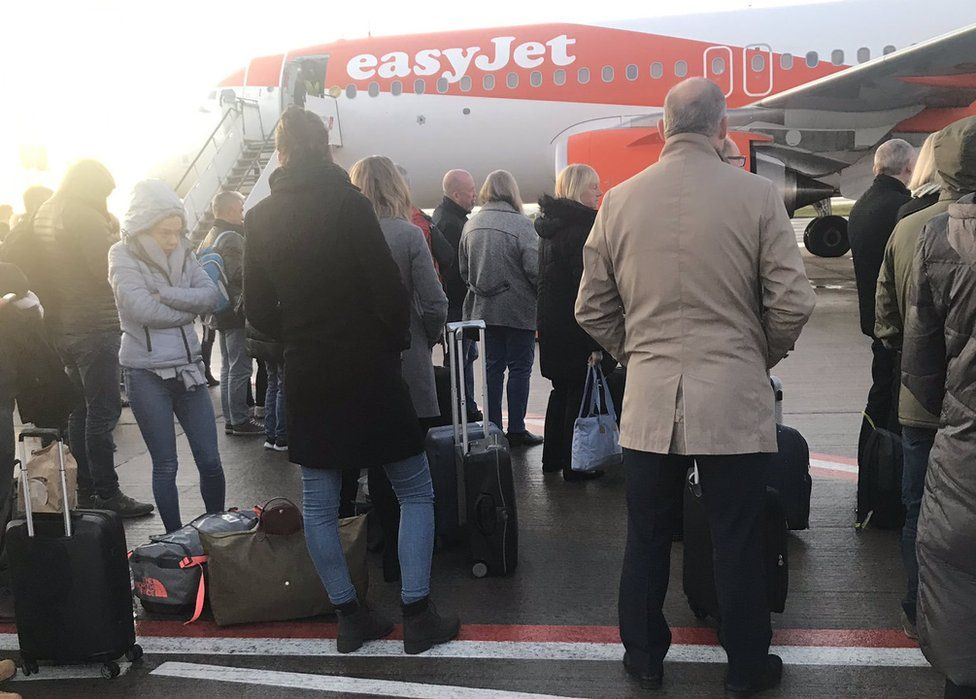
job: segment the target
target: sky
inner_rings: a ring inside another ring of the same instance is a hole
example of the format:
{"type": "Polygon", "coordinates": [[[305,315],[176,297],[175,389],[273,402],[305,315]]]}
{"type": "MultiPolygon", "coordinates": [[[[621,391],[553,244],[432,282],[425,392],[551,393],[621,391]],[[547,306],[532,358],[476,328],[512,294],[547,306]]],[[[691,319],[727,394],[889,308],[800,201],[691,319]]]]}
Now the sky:
{"type": "Polygon", "coordinates": [[[114,210],[124,209],[128,188],[166,157],[200,147],[213,119],[198,110],[208,92],[218,81],[245,64],[250,57],[345,38],[557,21],[581,22],[795,4],[800,0],[683,0],[676,2],[617,0],[610,11],[605,4],[556,2],[549,0],[497,0],[490,4],[439,0],[416,3],[375,0],[367,3],[294,0],[215,2],[211,0],[4,0],[4,33],[0,46],[0,200],[19,207],[19,195],[26,186],[37,183],[55,187],[68,163],[82,157],[98,157],[114,172],[120,187],[110,202],[114,210]],[[25,169],[22,161],[41,149],[47,154],[47,170],[25,169]]]}

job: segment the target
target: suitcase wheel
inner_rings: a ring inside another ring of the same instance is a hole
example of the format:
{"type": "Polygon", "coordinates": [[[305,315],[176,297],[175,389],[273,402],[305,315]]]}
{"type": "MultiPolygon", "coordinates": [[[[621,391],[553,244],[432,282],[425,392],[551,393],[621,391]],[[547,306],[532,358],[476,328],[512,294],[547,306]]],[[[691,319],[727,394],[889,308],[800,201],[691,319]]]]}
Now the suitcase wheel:
{"type": "Polygon", "coordinates": [[[138,644],[136,644],[126,651],[125,656],[128,661],[133,663],[137,662],[141,660],[143,656],[143,648],[138,644]]]}
{"type": "Polygon", "coordinates": [[[32,674],[38,674],[39,668],[37,662],[22,654],[21,657],[21,665],[24,676],[28,676],[32,674]]]}
{"type": "Polygon", "coordinates": [[[472,573],[474,577],[480,579],[486,577],[488,573],[488,568],[487,564],[481,561],[478,561],[473,564],[472,569],[472,573]]]}
{"type": "Polygon", "coordinates": [[[119,676],[121,672],[120,666],[115,661],[103,663],[101,670],[101,675],[107,679],[113,679],[119,676]]]}

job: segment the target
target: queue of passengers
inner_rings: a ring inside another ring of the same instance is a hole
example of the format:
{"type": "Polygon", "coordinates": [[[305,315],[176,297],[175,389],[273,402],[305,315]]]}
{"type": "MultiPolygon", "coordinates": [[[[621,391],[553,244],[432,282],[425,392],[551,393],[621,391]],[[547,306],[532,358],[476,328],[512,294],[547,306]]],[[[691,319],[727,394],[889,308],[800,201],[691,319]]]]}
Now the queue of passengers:
{"type": "MultiPolygon", "coordinates": [[[[302,472],[307,547],[339,619],[338,649],[347,653],[392,632],[393,621],[357,598],[340,545],[338,523],[350,474],[366,468],[391,553],[383,575],[400,580],[405,651],[416,654],[458,636],[459,618],[437,610],[429,594],[434,539],[433,490],[423,439],[439,412],[432,352],[448,320],[485,319],[486,346],[465,339],[463,380],[470,397],[478,351],[487,359],[488,406],[468,406],[501,427],[506,392],[508,440],[513,448],[543,443],[524,424],[537,334],[543,375],[551,381],[542,469],[581,479],[570,467],[572,431],[588,365],[627,366],[620,435],[627,486],[628,528],[619,599],[625,670],[646,688],[661,687],[671,635],[663,613],[675,516],[686,471],[696,463],[714,548],[722,643],[730,660],[724,687],[730,696],[751,696],[780,683],[783,661],[770,653],[771,629],[764,582],[762,527],[766,464],[778,448],[767,374],[793,347],[816,304],[785,209],[772,183],[736,168],[744,160],[727,137],[726,101],[713,82],[691,78],[667,94],[661,132],[666,144],[658,163],[603,195],[596,171],[573,164],[558,175],[555,197],[543,197],[535,224],[525,214],[515,177],[502,169],[491,173],[479,190],[468,171],[451,169],[443,179],[444,198],[430,219],[413,206],[404,171],[382,155],[361,160],[347,173],[332,161],[327,129],[319,117],[296,106],[285,111],[275,134],[281,167],[270,177],[271,194],[244,215],[241,196],[222,192],[214,201],[215,226],[198,245],[190,245],[182,202],[162,181],[139,182],[121,230],[105,206],[115,182],[102,166],[89,160],[72,167],[59,190],[28,217],[52,273],[34,287],[5,264],[0,366],[1,493],[8,502],[13,462],[13,409],[18,332],[40,317],[81,397],[72,408],[67,435],[79,467],[79,503],[138,517],[153,510],[119,491],[111,435],[120,411],[117,380],[120,362],[131,407],[153,461],[153,497],[167,532],[180,527],[174,416],[188,436],[207,513],[223,510],[226,489],[209,386],[213,384],[195,326],[202,315],[219,336],[221,404],[227,435],[265,434],[267,448],[285,450],[302,472]],[[247,411],[251,350],[265,365],[269,386],[263,425],[247,411]],[[228,287],[221,291],[193,253],[221,252],[228,287]],[[230,310],[214,316],[226,292],[230,310]]],[[[975,359],[969,351],[976,312],[976,118],[951,125],[930,139],[928,173],[909,202],[914,153],[907,143],[890,140],[876,151],[876,183],[851,214],[851,232],[863,328],[875,341],[875,385],[866,412],[875,422],[904,427],[906,521],[903,547],[909,578],[905,631],[915,631],[929,660],[947,675],[947,695],[976,686],[971,640],[976,624],[974,548],[976,482],[971,468],[975,359]],[[890,395],[898,360],[905,378],[896,419],[890,395]],[[919,209],[895,226],[898,206],[919,209]]]]}

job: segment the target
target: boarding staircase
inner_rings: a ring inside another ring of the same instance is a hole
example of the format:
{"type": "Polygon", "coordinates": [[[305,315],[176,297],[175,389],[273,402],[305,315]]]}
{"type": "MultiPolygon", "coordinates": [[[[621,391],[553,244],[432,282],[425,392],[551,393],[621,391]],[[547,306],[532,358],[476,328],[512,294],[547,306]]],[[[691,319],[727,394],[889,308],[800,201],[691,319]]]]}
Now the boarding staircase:
{"type": "Polygon", "coordinates": [[[191,240],[198,242],[205,236],[213,221],[210,203],[214,195],[221,191],[237,191],[247,197],[274,153],[274,127],[269,129],[263,124],[258,104],[252,100],[238,99],[227,105],[223,116],[177,184],[175,189],[183,198],[191,240]]]}

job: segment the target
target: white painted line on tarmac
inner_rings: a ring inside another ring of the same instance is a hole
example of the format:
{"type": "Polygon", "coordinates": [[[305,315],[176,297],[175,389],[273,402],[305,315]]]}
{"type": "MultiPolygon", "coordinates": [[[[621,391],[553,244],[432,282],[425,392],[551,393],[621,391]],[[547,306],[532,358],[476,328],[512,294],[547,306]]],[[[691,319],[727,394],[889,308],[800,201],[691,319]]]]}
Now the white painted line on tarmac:
{"type": "Polygon", "coordinates": [[[240,668],[179,662],[165,662],[149,674],[156,676],[174,677],[195,680],[205,680],[264,686],[345,693],[352,694],[429,699],[552,699],[557,695],[546,695],[456,686],[404,682],[330,675],[322,675],[248,668],[240,668]]]}
{"type": "MultiPolygon", "coordinates": [[[[457,641],[436,647],[419,656],[404,656],[401,641],[377,641],[366,644],[355,656],[362,657],[389,657],[407,660],[427,658],[529,660],[619,661],[623,658],[623,645],[613,643],[477,641],[457,641]]],[[[148,637],[140,637],[140,642],[146,653],[161,655],[214,655],[321,657],[339,657],[334,640],[328,639],[193,637],[148,637]]],[[[792,646],[774,646],[770,651],[780,655],[787,664],[815,666],[850,666],[925,667],[928,663],[918,648],[810,646],[792,646]]],[[[726,663],[726,656],[723,648],[708,645],[676,644],[671,646],[667,659],[671,662],[726,663]]]]}
{"type": "Polygon", "coordinates": [[[858,466],[833,461],[811,458],[810,465],[813,468],[817,468],[845,473],[858,474],[858,466]]]}
{"type": "MultiPolygon", "coordinates": [[[[102,679],[101,664],[50,666],[41,664],[39,673],[26,676],[19,669],[17,675],[8,681],[14,682],[37,681],[75,680],[82,679],[102,679]]],[[[131,667],[131,663],[125,662],[120,662],[120,676],[126,674],[131,667]]]]}

